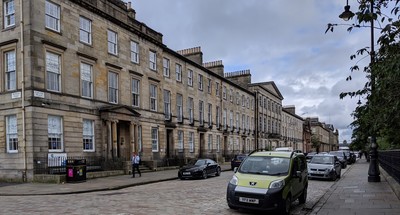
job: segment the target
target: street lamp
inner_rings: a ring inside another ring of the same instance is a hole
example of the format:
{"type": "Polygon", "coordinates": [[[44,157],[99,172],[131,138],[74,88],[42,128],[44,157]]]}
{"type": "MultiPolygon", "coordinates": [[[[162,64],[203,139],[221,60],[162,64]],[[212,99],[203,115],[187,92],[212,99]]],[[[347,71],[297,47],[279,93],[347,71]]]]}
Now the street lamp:
{"type": "MultiPolygon", "coordinates": [[[[369,168],[368,173],[368,182],[380,182],[380,173],[378,163],[378,152],[377,150],[378,146],[376,143],[376,137],[374,131],[372,131],[371,141],[370,160],[369,168]]],[[[373,92],[375,85],[375,77],[373,73],[372,72],[372,65],[374,62],[374,54],[375,56],[374,47],[374,20],[373,15],[374,7],[373,0],[369,0],[370,2],[370,10],[371,18],[370,16],[371,27],[370,25],[371,39],[370,63],[371,73],[371,92],[373,92]]],[[[338,17],[344,20],[347,21],[353,17],[354,13],[350,11],[350,7],[348,4],[348,0],[347,1],[347,3],[345,7],[344,6],[345,11],[341,14],[338,17]]]]}

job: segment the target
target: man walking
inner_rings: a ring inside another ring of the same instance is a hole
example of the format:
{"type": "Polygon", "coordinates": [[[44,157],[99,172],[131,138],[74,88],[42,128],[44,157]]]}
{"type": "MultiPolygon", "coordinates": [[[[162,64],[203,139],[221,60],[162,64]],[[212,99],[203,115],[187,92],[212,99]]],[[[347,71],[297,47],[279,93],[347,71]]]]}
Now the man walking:
{"type": "Polygon", "coordinates": [[[141,177],[141,173],[139,168],[140,160],[140,156],[135,152],[133,152],[132,155],[131,159],[132,167],[132,178],[135,178],[135,168],[139,174],[139,177],[141,177]]]}

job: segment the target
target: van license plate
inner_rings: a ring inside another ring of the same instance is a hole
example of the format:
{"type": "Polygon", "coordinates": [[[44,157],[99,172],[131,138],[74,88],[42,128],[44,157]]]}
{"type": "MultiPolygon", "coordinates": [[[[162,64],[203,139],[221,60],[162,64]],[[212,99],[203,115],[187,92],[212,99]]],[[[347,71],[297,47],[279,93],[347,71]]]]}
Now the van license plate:
{"type": "Polygon", "coordinates": [[[239,201],[242,202],[254,204],[259,204],[259,200],[258,199],[248,198],[243,197],[239,197],[239,201]]]}

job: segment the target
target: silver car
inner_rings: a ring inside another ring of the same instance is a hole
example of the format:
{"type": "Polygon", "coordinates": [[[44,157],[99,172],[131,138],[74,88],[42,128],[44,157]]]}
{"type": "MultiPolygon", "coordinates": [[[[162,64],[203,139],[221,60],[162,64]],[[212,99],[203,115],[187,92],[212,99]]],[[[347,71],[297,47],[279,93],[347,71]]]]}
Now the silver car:
{"type": "Polygon", "coordinates": [[[315,178],[322,179],[330,179],[334,181],[341,176],[341,164],[339,160],[336,156],[327,154],[318,154],[314,156],[313,157],[308,164],[308,178],[311,179],[315,178]]]}

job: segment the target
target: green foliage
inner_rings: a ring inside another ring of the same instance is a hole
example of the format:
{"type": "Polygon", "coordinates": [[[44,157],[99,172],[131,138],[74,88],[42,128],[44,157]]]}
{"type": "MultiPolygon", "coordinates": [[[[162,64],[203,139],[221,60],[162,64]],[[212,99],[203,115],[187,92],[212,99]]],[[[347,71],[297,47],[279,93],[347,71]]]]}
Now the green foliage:
{"type": "MultiPolygon", "coordinates": [[[[399,18],[400,8],[400,0],[360,0],[358,10],[355,14],[356,24],[349,25],[348,31],[352,31],[356,28],[371,28],[372,21],[379,26],[380,34],[377,43],[378,50],[374,53],[369,46],[358,50],[355,54],[350,56],[350,60],[356,60],[357,58],[371,56],[371,63],[362,70],[365,73],[367,80],[363,88],[353,92],[344,92],[340,94],[340,98],[361,96],[368,101],[364,104],[357,107],[352,114],[354,121],[350,124],[353,129],[352,142],[353,149],[362,149],[368,147],[368,137],[373,135],[380,137],[378,142],[380,149],[387,148],[400,147],[400,115],[400,92],[397,87],[400,86],[400,22],[399,18]],[[373,9],[374,13],[370,14],[371,8],[371,2],[373,2],[373,9]],[[390,14],[382,14],[383,10],[389,10],[390,14]]],[[[356,72],[361,70],[358,65],[351,67],[351,72],[356,72]]],[[[333,31],[334,26],[339,24],[329,24],[326,32],[333,31]]],[[[345,79],[351,81],[351,75],[345,79]]]]}

